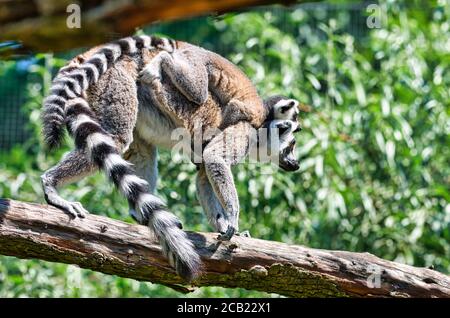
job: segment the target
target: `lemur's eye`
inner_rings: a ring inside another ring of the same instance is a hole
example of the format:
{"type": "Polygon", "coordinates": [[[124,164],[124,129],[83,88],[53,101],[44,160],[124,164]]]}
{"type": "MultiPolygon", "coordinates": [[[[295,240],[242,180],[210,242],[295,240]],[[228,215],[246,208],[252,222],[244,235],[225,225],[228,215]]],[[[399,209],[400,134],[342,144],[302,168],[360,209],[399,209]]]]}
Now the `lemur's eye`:
{"type": "Polygon", "coordinates": [[[281,107],[280,108],[280,112],[283,113],[284,113],[289,110],[289,109],[293,106],[289,104],[281,107]]]}

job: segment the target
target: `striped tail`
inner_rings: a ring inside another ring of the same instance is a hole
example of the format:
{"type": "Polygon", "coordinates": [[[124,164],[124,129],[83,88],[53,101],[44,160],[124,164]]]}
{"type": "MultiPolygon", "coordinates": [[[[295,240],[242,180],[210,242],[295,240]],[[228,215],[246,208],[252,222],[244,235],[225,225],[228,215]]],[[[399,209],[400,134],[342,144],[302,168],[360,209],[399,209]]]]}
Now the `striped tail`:
{"type": "Polygon", "coordinates": [[[66,112],[69,133],[74,137],[77,148],[85,149],[92,162],[105,172],[110,179],[128,200],[131,207],[134,207],[133,216],[139,223],[147,225],[151,228],[158,238],[165,255],[180,276],[188,280],[194,279],[200,270],[201,261],[186,233],[182,230],[181,224],[175,215],[167,211],[163,201],[148,192],[148,183],[136,175],[130,164],[121,157],[114,141],[95,119],[95,115],[85,100],[81,98],[71,99],[67,105],[66,112]]]}
{"type": "Polygon", "coordinates": [[[175,48],[175,41],[170,39],[142,35],[120,39],[103,46],[88,59],[80,64],[76,65],[70,65],[62,68],[54,80],[49,95],[44,101],[44,108],[42,117],[44,142],[49,149],[54,149],[60,146],[64,138],[65,114],[65,108],[68,101],[82,96],[82,93],[90,86],[98,82],[99,78],[121,57],[125,55],[133,55],[140,54],[141,50],[145,48],[150,49],[161,49],[172,53],[175,48]]]}

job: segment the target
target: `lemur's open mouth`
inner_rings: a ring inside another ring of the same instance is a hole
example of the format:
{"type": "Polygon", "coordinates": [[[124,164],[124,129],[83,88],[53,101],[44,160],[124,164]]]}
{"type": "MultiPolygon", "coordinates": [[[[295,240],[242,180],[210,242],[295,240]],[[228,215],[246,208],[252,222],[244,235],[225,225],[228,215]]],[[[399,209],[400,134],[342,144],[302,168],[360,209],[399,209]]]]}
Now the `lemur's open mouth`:
{"type": "Polygon", "coordinates": [[[298,161],[294,160],[287,160],[285,161],[280,161],[280,162],[279,166],[284,170],[290,172],[296,171],[299,169],[299,165],[298,161]]]}

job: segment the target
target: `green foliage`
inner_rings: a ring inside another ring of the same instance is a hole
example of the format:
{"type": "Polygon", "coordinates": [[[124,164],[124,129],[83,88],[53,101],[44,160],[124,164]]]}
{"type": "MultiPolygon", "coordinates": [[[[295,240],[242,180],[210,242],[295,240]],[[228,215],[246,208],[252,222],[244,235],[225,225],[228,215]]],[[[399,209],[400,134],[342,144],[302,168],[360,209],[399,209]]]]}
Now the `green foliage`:
{"type": "MultiPolygon", "coordinates": [[[[368,29],[365,24],[365,10],[326,10],[322,8],[282,10],[274,9],[222,16],[216,19],[204,18],[150,27],[146,33],[158,32],[199,44],[223,54],[239,65],[251,78],[263,96],[279,93],[292,96],[311,106],[311,111],[302,115],[303,130],[298,137],[298,155],[301,159],[301,170],[296,173],[286,173],[268,165],[239,165],[234,171],[241,204],[240,229],[249,229],[253,237],[299,244],[320,248],[370,252],[384,258],[418,266],[432,266],[443,272],[450,272],[449,113],[450,60],[449,31],[450,9],[446,1],[423,3],[420,11],[406,2],[383,4],[388,22],[379,29],[368,29]],[[351,26],[354,15],[360,22],[356,33],[351,26]]],[[[0,296],[63,297],[98,296],[102,297],[183,296],[165,287],[105,275],[67,265],[0,257],[0,296]]],[[[39,174],[55,164],[68,147],[51,156],[45,154],[39,144],[39,116],[42,99],[50,84],[52,72],[65,61],[48,55],[37,55],[37,61],[30,69],[26,100],[22,108],[29,118],[33,136],[27,143],[0,155],[0,196],[43,203],[39,174]]],[[[160,154],[160,176],[158,192],[190,230],[210,231],[195,196],[194,165],[174,163],[168,151],[160,154]]],[[[97,175],[61,190],[62,195],[69,200],[79,200],[92,212],[131,222],[126,203],[101,175],[97,175]]],[[[201,288],[190,297],[224,296],[258,296],[264,293],[217,288],[201,288]]],[[[0,74],[10,67],[12,62],[0,64],[0,74]]]]}

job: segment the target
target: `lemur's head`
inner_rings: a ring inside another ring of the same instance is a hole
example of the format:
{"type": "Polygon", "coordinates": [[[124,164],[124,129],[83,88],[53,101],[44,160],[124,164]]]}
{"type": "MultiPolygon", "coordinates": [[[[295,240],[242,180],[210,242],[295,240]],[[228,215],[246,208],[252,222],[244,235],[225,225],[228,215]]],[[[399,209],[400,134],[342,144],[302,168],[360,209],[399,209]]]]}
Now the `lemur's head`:
{"type": "Polygon", "coordinates": [[[264,105],[266,109],[267,114],[266,121],[270,121],[276,119],[280,119],[278,120],[284,119],[293,121],[297,121],[297,119],[299,112],[299,103],[297,100],[293,99],[280,95],[276,95],[268,98],[264,100],[264,105]]]}
{"type": "Polygon", "coordinates": [[[277,95],[263,101],[267,111],[267,115],[264,127],[269,129],[268,138],[268,146],[273,154],[274,151],[278,152],[278,166],[286,171],[295,171],[299,169],[299,163],[295,155],[296,138],[294,134],[302,130],[301,129],[298,121],[299,107],[299,103],[297,100],[288,98],[283,96],[277,95]]]}
{"type": "Polygon", "coordinates": [[[278,166],[284,170],[289,171],[295,171],[299,169],[299,163],[295,155],[295,148],[296,142],[294,134],[301,130],[298,120],[299,108],[299,102],[294,99],[279,95],[275,95],[264,100],[264,105],[266,109],[267,115],[264,127],[269,129],[268,138],[270,148],[276,147],[276,149],[270,149],[270,153],[277,153],[278,159],[278,166]]]}
{"type": "Polygon", "coordinates": [[[296,141],[294,133],[299,132],[301,129],[297,121],[287,120],[280,120],[276,119],[269,122],[268,126],[269,130],[269,147],[277,147],[278,153],[278,163],[279,167],[286,171],[295,171],[299,169],[299,163],[296,157],[295,152],[296,141]],[[273,138],[277,138],[277,140],[273,141],[273,138]]]}

